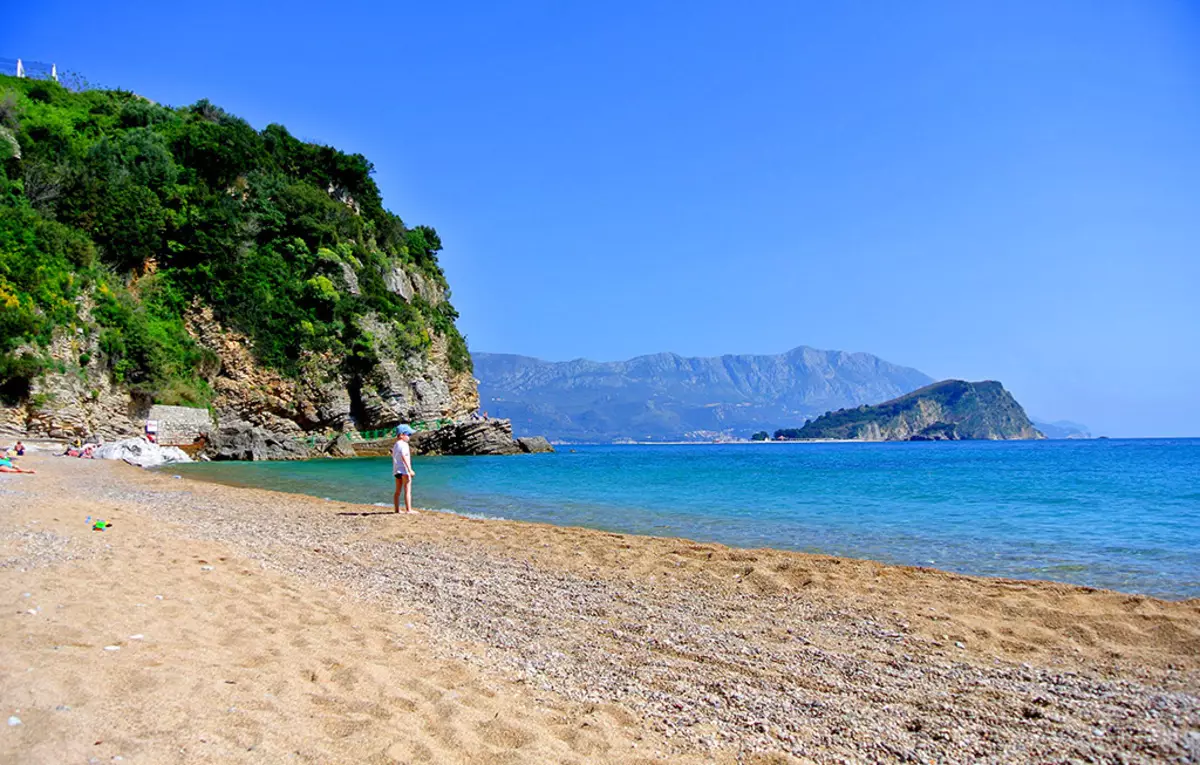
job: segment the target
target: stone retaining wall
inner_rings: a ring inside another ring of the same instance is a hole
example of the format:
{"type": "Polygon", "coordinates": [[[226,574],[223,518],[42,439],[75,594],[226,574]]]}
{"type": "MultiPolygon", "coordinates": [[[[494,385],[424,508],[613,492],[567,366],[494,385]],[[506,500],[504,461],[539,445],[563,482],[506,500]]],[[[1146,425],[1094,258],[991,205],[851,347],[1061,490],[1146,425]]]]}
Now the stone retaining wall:
{"type": "Polygon", "coordinates": [[[196,441],[202,432],[210,430],[213,425],[209,411],[205,409],[175,406],[155,405],[150,408],[147,419],[158,421],[158,443],[165,445],[189,445],[196,441]]]}

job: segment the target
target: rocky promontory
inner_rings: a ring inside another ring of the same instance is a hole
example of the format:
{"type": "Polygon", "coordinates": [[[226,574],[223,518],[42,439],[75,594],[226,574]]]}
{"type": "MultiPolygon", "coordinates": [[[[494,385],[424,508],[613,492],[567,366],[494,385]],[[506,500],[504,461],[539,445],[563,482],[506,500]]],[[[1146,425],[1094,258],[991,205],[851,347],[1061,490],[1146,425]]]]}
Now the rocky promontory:
{"type": "MultiPolygon", "coordinates": [[[[485,419],[469,418],[463,421],[451,422],[435,429],[420,431],[411,437],[411,444],[414,454],[428,456],[443,455],[459,455],[482,456],[553,452],[553,447],[542,437],[513,438],[511,421],[506,419],[485,419]]],[[[356,441],[342,437],[331,443],[323,453],[327,456],[385,456],[389,454],[395,439],[389,434],[367,441],[356,441]]]]}
{"type": "Polygon", "coordinates": [[[958,380],[944,380],[875,406],[866,406],[829,412],[808,423],[795,433],[795,438],[875,441],[996,440],[1039,439],[1044,437],[1033,425],[1020,405],[998,381],[969,382],[958,380]]]}
{"type": "Polygon", "coordinates": [[[157,432],[160,443],[196,446],[203,432],[203,454],[216,459],[270,459],[355,453],[351,442],[407,422],[436,432],[439,453],[525,452],[500,425],[476,425],[479,398],[466,339],[458,330],[448,282],[437,257],[443,245],[434,227],[407,224],[385,206],[368,158],[296,138],[278,123],[259,129],[206,100],[176,109],[156,104],[125,90],[70,91],[58,83],[0,76],[4,140],[0,145],[0,267],[0,435],[24,438],[119,440],[157,432]]]}

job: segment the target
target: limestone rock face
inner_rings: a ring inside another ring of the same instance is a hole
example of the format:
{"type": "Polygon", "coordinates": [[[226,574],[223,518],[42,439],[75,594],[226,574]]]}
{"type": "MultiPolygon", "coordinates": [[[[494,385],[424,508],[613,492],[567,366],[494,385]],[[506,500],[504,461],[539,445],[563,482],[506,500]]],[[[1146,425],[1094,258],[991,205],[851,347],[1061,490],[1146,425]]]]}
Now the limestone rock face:
{"type": "Polygon", "coordinates": [[[423,275],[415,272],[409,275],[415,290],[420,296],[432,305],[436,306],[444,300],[444,292],[440,285],[423,275]]]}
{"type": "Polygon", "coordinates": [[[343,288],[350,294],[354,296],[361,296],[361,289],[356,272],[350,264],[343,261],[339,261],[338,266],[343,288]]]}
{"type": "Polygon", "coordinates": [[[521,453],[521,449],[513,438],[510,420],[490,419],[484,420],[458,422],[434,431],[417,433],[412,439],[413,448],[417,453],[425,455],[504,455],[521,453]]]}
{"type": "Polygon", "coordinates": [[[206,434],[207,442],[202,454],[212,460],[238,460],[245,461],[306,459],[312,455],[304,443],[294,438],[283,436],[245,422],[231,422],[213,430],[206,434]]]}
{"type": "Polygon", "coordinates": [[[22,406],[14,407],[0,407],[0,436],[24,436],[27,432],[27,408],[22,406]]]}
{"type": "MultiPolygon", "coordinates": [[[[294,442],[307,432],[331,429],[338,432],[354,429],[364,431],[390,427],[398,423],[463,418],[478,407],[478,395],[471,373],[453,373],[447,360],[447,343],[441,335],[434,335],[428,353],[404,352],[395,340],[395,329],[372,314],[361,318],[361,327],[368,336],[379,363],[361,378],[346,377],[332,355],[313,355],[301,361],[302,371],[296,380],[261,366],[252,355],[249,338],[220,325],[208,308],[196,305],[185,320],[189,331],[199,344],[212,351],[220,361],[220,370],[212,384],[217,393],[214,403],[221,423],[246,423],[282,441],[294,442]]],[[[338,447],[335,453],[349,457],[351,451],[338,447]]]]}
{"type": "Polygon", "coordinates": [[[384,283],[388,290],[401,297],[407,302],[411,302],[414,294],[414,289],[407,273],[403,268],[397,266],[384,274],[384,283]]]}
{"type": "Polygon", "coordinates": [[[454,409],[447,381],[431,375],[417,364],[398,362],[390,359],[382,361],[365,377],[361,390],[361,419],[366,423],[365,428],[411,421],[435,420],[451,413],[454,409]]]}
{"type": "Polygon", "coordinates": [[[995,381],[969,382],[958,380],[946,380],[926,386],[904,396],[873,406],[864,406],[830,412],[812,421],[798,431],[799,438],[880,441],[924,440],[1012,440],[1045,438],[1033,425],[1023,409],[1002,385],[995,381]]]}
{"type": "Polygon", "coordinates": [[[329,456],[342,458],[358,456],[349,438],[345,435],[339,435],[325,448],[324,453],[329,456]]]}
{"type": "Polygon", "coordinates": [[[516,439],[519,449],[524,453],[549,453],[554,451],[553,446],[543,436],[534,436],[532,437],[524,437],[516,439]]]}
{"type": "Polygon", "coordinates": [[[298,379],[291,379],[260,365],[252,355],[249,338],[222,326],[214,317],[210,307],[197,305],[185,316],[185,325],[198,344],[214,353],[220,361],[220,370],[211,383],[216,394],[213,403],[220,422],[246,422],[275,434],[299,437],[305,430],[321,426],[340,428],[351,420],[349,397],[336,372],[336,363],[331,357],[314,355],[302,360],[302,372],[298,379]]]}
{"type": "Polygon", "coordinates": [[[357,415],[359,429],[367,430],[407,422],[431,421],[443,418],[456,419],[473,412],[478,407],[478,396],[471,373],[455,373],[449,368],[445,338],[433,336],[428,355],[406,351],[398,346],[392,328],[371,314],[361,319],[362,327],[370,336],[374,352],[381,362],[362,379],[359,391],[360,405],[357,415]]]}
{"type": "Polygon", "coordinates": [[[398,265],[383,274],[385,286],[392,292],[401,297],[407,302],[411,302],[416,294],[435,307],[445,299],[444,291],[441,286],[423,274],[416,272],[409,272],[398,265]]]}
{"type": "MultiPolygon", "coordinates": [[[[82,328],[59,327],[54,333],[49,350],[50,356],[62,366],[33,381],[28,398],[16,407],[0,409],[0,432],[18,436],[67,439],[92,435],[109,440],[141,435],[150,401],[132,395],[122,386],[113,383],[103,365],[97,335],[82,328]]],[[[90,319],[92,304],[81,299],[78,309],[82,325],[90,319]]]]}
{"type": "Polygon", "coordinates": [[[361,214],[361,205],[351,195],[347,189],[331,182],[328,186],[327,193],[335,200],[347,206],[357,215],[361,214]]]}
{"type": "MultiPolygon", "coordinates": [[[[379,361],[368,373],[348,373],[334,353],[310,354],[299,360],[300,372],[288,377],[257,362],[250,338],[222,324],[209,307],[197,302],[184,313],[185,328],[198,345],[212,353],[208,368],[201,371],[214,391],[212,405],[217,425],[206,424],[205,431],[215,436],[214,459],[291,459],[308,456],[306,449],[292,448],[311,433],[381,430],[399,423],[463,419],[478,408],[478,395],[473,374],[450,369],[447,338],[433,331],[424,350],[413,350],[401,343],[401,330],[371,314],[359,319],[379,361]]],[[[146,419],[153,419],[150,399],[112,381],[90,314],[90,304],[80,303],[78,329],[64,327],[57,329],[48,352],[57,365],[34,381],[29,394],[16,406],[0,408],[0,435],[70,439],[92,435],[111,440],[141,435],[146,419]]],[[[396,269],[397,288],[430,301],[444,301],[440,286],[425,277],[396,269]]],[[[342,287],[353,294],[358,284],[351,268],[342,287]]],[[[180,432],[194,430],[190,416],[180,432]]],[[[348,456],[350,450],[338,446],[334,452],[348,456]]],[[[197,423],[208,415],[196,413],[197,423]]]]}

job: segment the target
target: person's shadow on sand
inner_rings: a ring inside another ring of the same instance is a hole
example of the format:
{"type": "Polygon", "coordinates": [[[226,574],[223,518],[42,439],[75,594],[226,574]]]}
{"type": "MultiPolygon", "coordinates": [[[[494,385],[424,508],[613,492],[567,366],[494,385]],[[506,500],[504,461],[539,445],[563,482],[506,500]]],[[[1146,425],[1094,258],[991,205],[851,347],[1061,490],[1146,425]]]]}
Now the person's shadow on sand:
{"type": "Polygon", "coordinates": [[[351,512],[340,512],[336,515],[343,516],[357,516],[361,517],[365,516],[386,515],[395,515],[395,511],[382,510],[377,511],[351,512]]]}

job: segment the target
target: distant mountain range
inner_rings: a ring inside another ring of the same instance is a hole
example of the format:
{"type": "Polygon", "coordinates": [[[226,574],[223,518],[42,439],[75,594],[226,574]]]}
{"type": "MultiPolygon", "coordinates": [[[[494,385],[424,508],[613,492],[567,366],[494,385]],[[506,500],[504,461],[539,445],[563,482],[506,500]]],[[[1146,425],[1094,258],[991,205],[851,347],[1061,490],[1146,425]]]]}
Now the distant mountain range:
{"type": "Polygon", "coordinates": [[[994,381],[970,382],[958,380],[944,380],[874,406],[863,405],[825,414],[796,431],[793,436],[803,439],[826,439],[878,441],[980,440],[1005,440],[1038,439],[1045,437],[1032,424],[1023,409],[1001,383],[994,381]]]}
{"type": "Polygon", "coordinates": [[[542,435],[561,441],[602,442],[625,439],[656,441],[748,437],[757,431],[801,426],[809,419],[831,410],[887,401],[934,382],[919,370],[892,364],[870,354],[820,350],[802,346],[778,355],[733,355],[699,358],[660,353],[618,362],[573,361],[553,362],[511,354],[474,353],[473,358],[482,408],[493,416],[510,418],[518,435],[542,435]]]}

